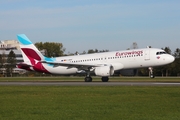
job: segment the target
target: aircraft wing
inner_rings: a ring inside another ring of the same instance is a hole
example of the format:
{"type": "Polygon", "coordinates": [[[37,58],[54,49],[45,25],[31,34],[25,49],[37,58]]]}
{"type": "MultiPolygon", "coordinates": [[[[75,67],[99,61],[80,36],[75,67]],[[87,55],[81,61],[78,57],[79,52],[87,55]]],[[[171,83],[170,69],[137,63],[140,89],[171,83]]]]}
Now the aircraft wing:
{"type": "Polygon", "coordinates": [[[83,63],[77,63],[63,62],[52,62],[46,61],[42,61],[40,62],[45,63],[53,65],[54,67],[63,66],[70,68],[74,67],[77,68],[85,69],[95,67],[105,66],[108,64],[91,64],[87,63],[81,64],[83,63]]]}

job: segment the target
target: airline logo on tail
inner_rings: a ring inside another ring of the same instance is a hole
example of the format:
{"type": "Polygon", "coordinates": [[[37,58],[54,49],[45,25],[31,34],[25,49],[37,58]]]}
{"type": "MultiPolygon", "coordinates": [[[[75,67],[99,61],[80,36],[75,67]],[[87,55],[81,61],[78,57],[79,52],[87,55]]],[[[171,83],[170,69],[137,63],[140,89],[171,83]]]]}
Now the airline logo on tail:
{"type": "Polygon", "coordinates": [[[50,73],[43,65],[42,61],[53,61],[56,59],[44,57],[41,53],[34,45],[26,36],[27,35],[21,34],[19,35],[17,35],[18,41],[19,39],[20,47],[22,52],[23,58],[25,63],[24,63],[21,63],[17,65],[19,69],[20,68],[27,68],[27,70],[33,70],[46,73],[50,73]],[[26,63],[30,63],[29,65],[27,64],[26,63]]]}

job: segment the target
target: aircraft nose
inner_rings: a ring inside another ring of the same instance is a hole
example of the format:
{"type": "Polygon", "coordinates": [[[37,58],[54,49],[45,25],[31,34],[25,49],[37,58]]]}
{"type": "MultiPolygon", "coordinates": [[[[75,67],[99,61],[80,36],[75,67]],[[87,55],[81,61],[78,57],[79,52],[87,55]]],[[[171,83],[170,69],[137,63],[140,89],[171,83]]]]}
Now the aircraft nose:
{"type": "Polygon", "coordinates": [[[171,64],[175,59],[175,57],[171,55],[168,57],[168,60],[171,64]]]}

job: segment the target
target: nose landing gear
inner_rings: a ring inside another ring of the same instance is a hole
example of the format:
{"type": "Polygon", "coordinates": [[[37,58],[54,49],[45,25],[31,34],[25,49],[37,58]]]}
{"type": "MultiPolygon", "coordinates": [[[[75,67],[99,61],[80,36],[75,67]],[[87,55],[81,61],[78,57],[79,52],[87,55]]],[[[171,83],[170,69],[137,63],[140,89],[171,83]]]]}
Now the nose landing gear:
{"type": "Polygon", "coordinates": [[[155,78],[153,71],[153,68],[151,67],[149,67],[149,74],[150,78],[155,78]]]}

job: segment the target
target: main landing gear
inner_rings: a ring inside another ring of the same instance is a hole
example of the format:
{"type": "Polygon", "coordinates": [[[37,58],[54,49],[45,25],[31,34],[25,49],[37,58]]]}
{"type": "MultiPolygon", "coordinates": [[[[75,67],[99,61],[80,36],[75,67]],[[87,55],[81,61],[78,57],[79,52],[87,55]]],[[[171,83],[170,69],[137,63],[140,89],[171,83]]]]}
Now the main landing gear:
{"type": "Polygon", "coordinates": [[[84,80],[86,81],[84,82],[92,82],[92,78],[90,76],[88,77],[86,76],[84,80]]]}
{"type": "Polygon", "coordinates": [[[151,67],[149,67],[149,72],[150,78],[154,78],[155,77],[153,72],[153,68],[151,67]]]}
{"type": "MultiPolygon", "coordinates": [[[[84,82],[92,82],[92,77],[88,76],[86,76],[84,80],[86,81],[84,82]]],[[[110,77],[103,77],[101,78],[102,82],[108,82],[109,78],[110,77]]]]}
{"type": "Polygon", "coordinates": [[[109,78],[110,77],[103,77],[101,78],[102,82],[108,82],[109,78]]]}
{"type": "MultiPolygon", "coordinates": [[[[85,82],[92,82],[92,76],[91,78],[89,71],[86,75],[85,79],[84,77],[85,82]]],[[[101,78],[102,82],[108,82],[109,78],[110,77],[103,77],[101,78]]]]}
{"type": "Polygon", "coordinates": [[[86,81],[84,82],[92,82],[92,79],[90,75],[90,72],[88,71],[84,80],[86,81]]]}

